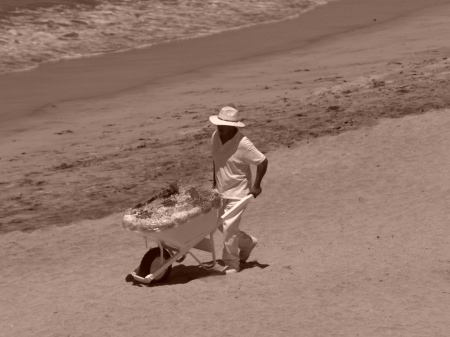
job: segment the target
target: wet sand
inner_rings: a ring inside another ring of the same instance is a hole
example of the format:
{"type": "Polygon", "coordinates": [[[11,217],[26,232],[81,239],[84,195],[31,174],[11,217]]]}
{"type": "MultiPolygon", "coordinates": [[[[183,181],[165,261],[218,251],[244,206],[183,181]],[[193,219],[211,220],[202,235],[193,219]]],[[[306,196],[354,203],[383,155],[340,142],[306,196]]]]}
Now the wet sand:
{"type": "MultiPolygon", "coordinates": [[[[219,66],[235,61],[268,56],[278,53],[301,48],[323,38],[367,26],[372,26],[395,19],[414,10],[447,3],[447,0],[398,0],[394,2],[389,0],[378,0],[376,4],[370,0],[340,0],[304,14],[297,19],[232,31],[199,39],[185,40],[138,50],[82,59],[44,64],[37,70],[0,75],[0,99],[2,106],[0,113],[0,137],[15,131],[35,126],[38,122],[28,116],[56,103],[94,97],[121,92],[145,85],[151,86],[156,91],[159,85],[158,81],[182,74],[190,73],[192,80],[196,78],[195,73],[207,67],[219,66]],[[14,123],[5,123],[14,119],[14,123]]],[[[74,120],[74,115],[66,117],[74,120]]]]}

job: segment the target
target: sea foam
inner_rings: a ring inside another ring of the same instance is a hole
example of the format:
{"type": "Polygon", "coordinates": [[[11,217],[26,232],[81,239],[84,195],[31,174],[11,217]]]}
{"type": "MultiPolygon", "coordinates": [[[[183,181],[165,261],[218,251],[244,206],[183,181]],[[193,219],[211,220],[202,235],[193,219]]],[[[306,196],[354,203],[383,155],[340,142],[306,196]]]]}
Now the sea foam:
{"type": "Polygon", "coordinates": [[[99,0],[95,2],[90,1],[62,0],[43,4],[38,0],[27,0],[35,5],[0,8],[0,73],[29,69],[45,62],[71,58],[83,57],[144,47],[175,40],[199,37],[238,28],[291,18],[334,0],[236,0],[232,1],[212,0],[99,0]]]}

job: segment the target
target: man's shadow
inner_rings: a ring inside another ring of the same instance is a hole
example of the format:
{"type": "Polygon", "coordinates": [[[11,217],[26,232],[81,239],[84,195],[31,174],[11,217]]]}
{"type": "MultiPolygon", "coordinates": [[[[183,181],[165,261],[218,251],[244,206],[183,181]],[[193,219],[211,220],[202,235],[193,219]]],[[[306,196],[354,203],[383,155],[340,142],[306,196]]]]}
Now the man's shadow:
{"type": "MultiPolygon", "coordinates": [[[[145,284],[137,281],[129,273],[124,280],[131,283],[135,286],[144,287],[152,287],[176,285],[189,283],[191,281],[209,277],[218,277],[225,276],[223,272],[213,268],[210,269],[195,265],[188,266],[181,264],[174,266],[167,281],[163,282],[156,282],[154,281],[149,284],[145,284]]],[[[240,272],[244,272],[248,269],[257,268],[264,269],[270,266],[267,264],[262,264],[257,261],[249,261],[251,262],[240,263],[240,272]]],[[[222,260],[217,260],[217,266],[224,265],[222,260]]],[[[205,263],[205,265],[212,264],[212,261],[205,263]]]]}

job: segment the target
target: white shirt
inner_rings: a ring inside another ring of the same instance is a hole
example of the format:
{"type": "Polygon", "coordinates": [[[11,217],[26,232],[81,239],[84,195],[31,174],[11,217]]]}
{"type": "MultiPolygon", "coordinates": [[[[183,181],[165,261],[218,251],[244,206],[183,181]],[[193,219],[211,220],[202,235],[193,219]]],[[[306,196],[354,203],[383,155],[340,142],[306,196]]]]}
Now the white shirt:
{"type": "Polygon", "coordinates": [[[214,163],[217,188],[220,193],[222,198],[227,199],[238,200],[244,198],[249,192],[251,186],[252,178],[250,165],[258,165],[263,162],[266,158],[253,144],[250,140],[239,131],[235,135],[232,139],[222,145],[218,131],[215,131],[212,136],[212,155],[214,163]]]}

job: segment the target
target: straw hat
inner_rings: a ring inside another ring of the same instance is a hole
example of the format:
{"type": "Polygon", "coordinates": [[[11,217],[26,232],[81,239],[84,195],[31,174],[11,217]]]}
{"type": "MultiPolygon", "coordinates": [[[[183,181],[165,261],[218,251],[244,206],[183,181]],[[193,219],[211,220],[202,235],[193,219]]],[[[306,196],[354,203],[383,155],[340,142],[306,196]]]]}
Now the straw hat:
{"type": "Polygon", "coordinates": [[[227,106],[221,109],[218,115],[210,116],[209,118],[212,123],[216,125],[223,125],[239,127],[245,127],[245,124],[239,121],[239,111],[231,107],[227,106]]]}

